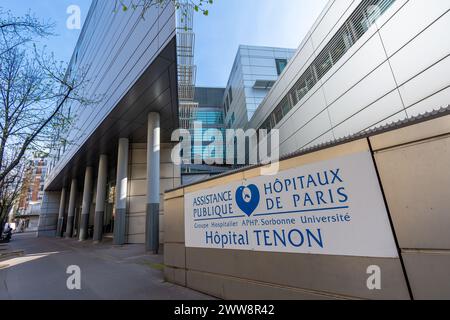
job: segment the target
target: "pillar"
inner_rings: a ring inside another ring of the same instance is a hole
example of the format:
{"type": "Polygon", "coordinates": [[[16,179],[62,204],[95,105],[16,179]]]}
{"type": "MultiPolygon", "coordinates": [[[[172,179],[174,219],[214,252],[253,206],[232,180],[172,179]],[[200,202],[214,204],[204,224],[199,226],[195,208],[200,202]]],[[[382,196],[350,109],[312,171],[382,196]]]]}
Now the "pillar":
{"type": "Polygon", "coordinates": [[[121,245],[125,244],[126,238],[126,210],[128,190],[128,165],[129,143],[128,139],[123,138],[119,140],[118,157],[117,168],[116,191],[116,202],[115,206],[116,210],[114,225],[114,245],[121,245]]]}
{"type": "Polygon", "coordinates": [[[37,237],[55,237],[57,229],[58,218],[59,214],[59,208],[61,193],[60,191],[55,192],[53,191],[45,191],[42,200],[37,231],[37,237]]]}
{"type": "Polygon", "coordinates": [[[107,155],[101,155],[100,157],[98,175],[97,181],[96,202],[95,208],[94,229],[94,233],[93,240],[98,242],[102,240],[103,234],[103,226],[105,207],[107,183],[108,159],[107,155]]]}
{"type": "Polygon", "coordinates": [[[90,209],[92,200],[93,180],[93,167],[87,167],[85,172],[85,176],[83,192],[82,207],[80,222],[80,229],[79,240],[82,241],[86,240],[88,238],[89,218],[90,209]]]}
{"type": "Polygon", "coordinates": [[[67,238],[71,238],[73,234],[73,228],[75,212],[76,201],[77,189],[77,181],[76,179],[72,179],[71,184],[69,200],[68,215],[66,227],[66,236],[67,238]]]}
{"type": "Polygon", "coordinates": [[[147,151],[147,197],[146,220],[146,249],[156,254],[158,253],[159,247],[159,219],[160,197],[160,115],[157,113],[150,113],[148,116],[148,128],[147,151]]]}
{"type": "Polygon", "coordinates": [[[66,188],[62,188],[61,193],[60,202],[58,219],[57,226],[57,231],[56,236],[58,237],[62,237],[63,235],[64,215],[65,211],[66,195],[66,188]]]}

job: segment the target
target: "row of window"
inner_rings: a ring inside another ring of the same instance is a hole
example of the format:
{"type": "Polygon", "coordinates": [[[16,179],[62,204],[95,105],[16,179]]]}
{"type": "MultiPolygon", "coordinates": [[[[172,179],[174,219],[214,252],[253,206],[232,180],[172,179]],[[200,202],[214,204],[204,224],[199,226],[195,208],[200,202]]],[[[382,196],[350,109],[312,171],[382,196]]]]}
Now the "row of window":
{"type": "Polygon", "coordinates": [[[269,131],[277,125],[289,112],[324,76],[343,56],[368,30],[375,22],[396,0],[364,0],[358,7],[311,64],[301,76],[298,81],[269,116],[263,124],[260,129],[266,129],[269,131]]]}
{"type": "Polygon", "coordinates": [[[223,125],[224,121],[224,117],[222,112],[218,111],[202,111],[198,110],[197,113],[196,117],[196,121],[200,121],[204,124],[209,125],[223,125]]]}

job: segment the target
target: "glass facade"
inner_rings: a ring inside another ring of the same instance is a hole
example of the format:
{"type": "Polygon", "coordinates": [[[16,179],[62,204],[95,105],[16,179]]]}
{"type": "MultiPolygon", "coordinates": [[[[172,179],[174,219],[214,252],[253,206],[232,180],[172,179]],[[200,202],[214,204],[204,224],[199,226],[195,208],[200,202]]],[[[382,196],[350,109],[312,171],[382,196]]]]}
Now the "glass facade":
{"type": "Polygon", "coordinates": [[[241,45],[236,56],[228,82],[226,91],[223,97],[222,104],[225,114],[225,123],[231,128],[238,129],[245,128],[255,112],[266,96],[294,54],[296,50],[292,49],[251,46],[241,45]]]}
{"type": "MultiPolygon", "coordinates": [[[[196,142],[201,142],[207,130],[214,129],[221,131],[223,136],[225,135],[224,112],[221,104],[224,95],[225,89],[221,88],[196,88],[194,101],[199,104],[194,121],[202,123],[202,130],[197,130],[191,129],[193,147],[191,156],[193,161],[196,158],[201,158],[205,160],[206,149],[210,143],[208,142],[196,145],[196,142]]],[[[216,151],[223,155],[225,159],[225,152],[223,146],[221,150],[216,151]]]]}
{"type": "Polygon", "coordinates": [[[276,126],[289,112],[324,76],[344,55],[369,29],[375,22],[396,0],[364,0],[356,9],[349,18],[320,53],[313,62],[300,77],[294,86],[275,109],[269,116],[260,128],[270,130],[276,126]]]}
{"type": "MultiPolygon", "coordinates": [[[[204,137],[206,132],[211,129],[216,129],[220,130],[223,136],[225,136],[224,119],[222,111],[215,111],[209,108],[198,109],[195,121],[202,123],[202,130],[196,130],[192,132],[193,140],[194,144],[192,152],[193,159],[197,157],[201,157],[206,160],[206,153],[205,151],[209,143],[197,146],[194,142],[202,141],[203,137],[204,137]]],[[[225,157],[223,148],[222,146],[222,150],[216,151],[222,153],[225,157]]]]}

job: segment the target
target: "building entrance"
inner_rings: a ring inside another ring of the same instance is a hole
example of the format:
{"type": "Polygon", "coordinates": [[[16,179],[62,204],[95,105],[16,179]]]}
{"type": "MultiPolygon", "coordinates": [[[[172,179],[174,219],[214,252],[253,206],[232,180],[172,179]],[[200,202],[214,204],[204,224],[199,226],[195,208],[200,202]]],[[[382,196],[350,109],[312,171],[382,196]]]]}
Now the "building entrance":
{"type": "Polygon", "coordinates": [[[112,237],[114,230],[115,205],[115,192],[116,188],[115,185],[116,185],[115,181],[113,182],[108,183],[107,196],[107,197],[105,205],[105,211],[103,225],[103,234],[108,237],[112,237]]]}

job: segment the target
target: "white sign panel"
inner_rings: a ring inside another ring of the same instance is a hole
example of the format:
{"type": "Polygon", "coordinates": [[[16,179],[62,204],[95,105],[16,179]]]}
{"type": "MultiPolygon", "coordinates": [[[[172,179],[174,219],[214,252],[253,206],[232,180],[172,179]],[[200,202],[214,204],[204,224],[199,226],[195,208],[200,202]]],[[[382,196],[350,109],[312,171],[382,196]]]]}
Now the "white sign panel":
{"type": "Polygon", "coordinates": [[[398,254],[370,152],[364,152],[296,168],[281,172],[274,176],[261,176],[256,178],[185,195],[185,234],[187,247],[315,254],[397,258],[398,254]]]}

